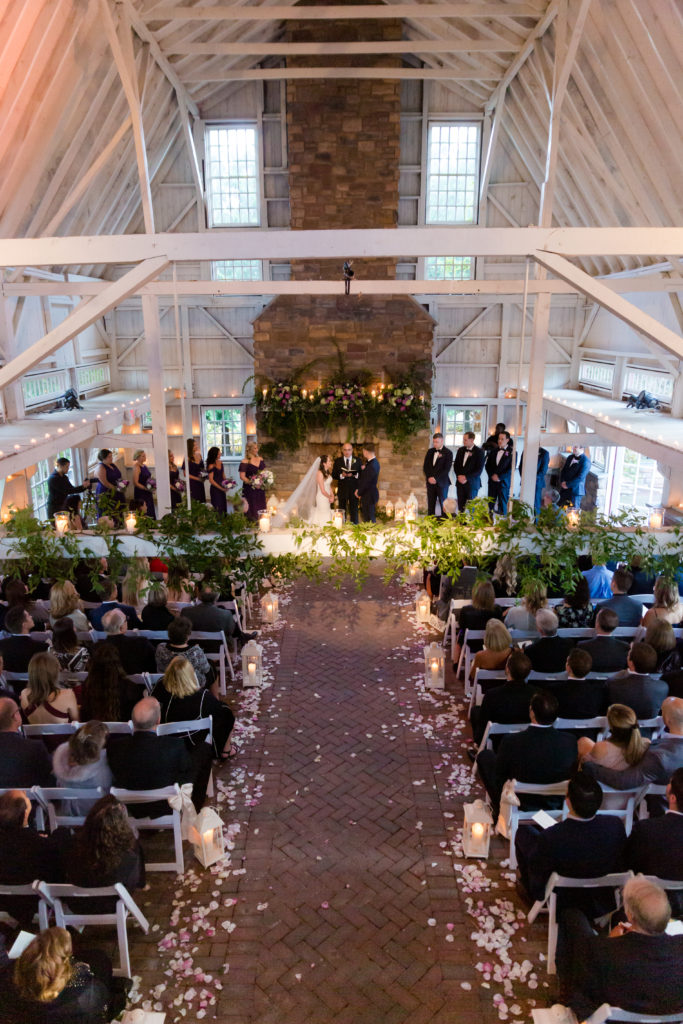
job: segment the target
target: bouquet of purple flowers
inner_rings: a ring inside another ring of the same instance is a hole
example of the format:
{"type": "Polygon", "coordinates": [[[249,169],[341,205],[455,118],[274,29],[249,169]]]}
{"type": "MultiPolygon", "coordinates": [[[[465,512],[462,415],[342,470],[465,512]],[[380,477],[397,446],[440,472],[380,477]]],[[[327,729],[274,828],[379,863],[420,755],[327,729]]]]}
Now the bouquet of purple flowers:
{"type": "Polygon", "coordinates": [[[274,485],[274,475],[270,470],[264,469],[253,477],[250,481],[252,488],[266,490],[272,488],[274,485]]]}
{"type": "Polygon", "coordinates": [[[181,493],[181,494],[185,492],[185,485],[184,481],[180,480],[178,480],[175,485],[175,488],[177,492],[181,493]]]}
{"type": "Polygon", "coordinates": [[[237,485],[237,481],[232,478],[226,478],[224,481],[224,487],[226,491],[235,488],[237,485]]]}
{"type": "Polygon", "coordinates": [[[122,492],[126,489],[128,485],[128,481],[124,479],[119,479],[116,483],[117,489],[122,492]]]}
{"type": "Polygon", "coordinates": [[[145,488],[149,491],[153,491],[156,487],[157,485],[155,477],[151,477],[148,482],[145,488]]]}

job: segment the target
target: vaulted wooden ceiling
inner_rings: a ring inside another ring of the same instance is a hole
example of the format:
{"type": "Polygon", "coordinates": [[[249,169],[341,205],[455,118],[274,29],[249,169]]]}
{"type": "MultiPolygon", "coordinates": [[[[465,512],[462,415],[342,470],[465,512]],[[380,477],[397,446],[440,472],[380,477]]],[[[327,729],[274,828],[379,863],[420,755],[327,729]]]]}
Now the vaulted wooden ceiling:
{"type": "MultiPolygon", "coordinates": [[[[120,24],[130,24],[149,174],[153,183],[187,145],[187,123],[211,109],[247,79],[281,74],[287,58],[281,41],[287,8],[265,2],[230,6],[193,0],[181,7],[149,0],[5,0],[0,19],[0,237],[113,234],[144,230],[130,109],[104,25],[109,11],[120,24]]],[[[559,226],[669,226],[683,223],[681,172],[683,165],[683,9],[677,0],[592,0],[578,46],[562,114],[553,220],[559,226]]],[[[453,110],[499,114],[500,139],[513,149],[539,191],[544,176],[555,45],[569,36],[584,0],[496,0],[470,3],[387,3],[387,13],[404,18],[404,74],[437,79],[453,93],[453,110]],[[433,5],[449,17],[428,16],[433,5]]],[[[604,260],[585,268],[594,273],[622,268],[604,260]]],[[[321,16],[321,8],[301,6],[303,17],[321,16]]],[[[325,68],[327,51],[321,44],[318,64],[325,68]]]]}

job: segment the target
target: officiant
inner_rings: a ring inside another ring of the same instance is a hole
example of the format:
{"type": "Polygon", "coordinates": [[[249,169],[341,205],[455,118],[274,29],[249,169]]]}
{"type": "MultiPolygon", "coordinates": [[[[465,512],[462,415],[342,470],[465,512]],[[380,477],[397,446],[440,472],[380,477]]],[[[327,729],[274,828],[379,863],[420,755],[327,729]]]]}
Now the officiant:
{"type": "Polygon", "coordinates": [[[332,477],[338,483],[337,494],[339,508],[345,511],[347,518],[354,524],[358,524],[359,500],[355,495],[361,466],[361,460],[354,455],[351,443],[346,442],[342,447],[342,455],[334,459],[332,477]]]}

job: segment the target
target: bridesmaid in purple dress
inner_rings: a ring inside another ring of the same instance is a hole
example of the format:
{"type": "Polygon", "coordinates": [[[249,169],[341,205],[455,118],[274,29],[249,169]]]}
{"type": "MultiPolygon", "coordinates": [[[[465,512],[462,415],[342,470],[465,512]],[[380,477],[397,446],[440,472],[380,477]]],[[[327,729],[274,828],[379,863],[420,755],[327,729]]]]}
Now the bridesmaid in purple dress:
{"type": "Polygon", "coordinates": [[[242,492],[243,498],[248,502],[248,508],[245,514],[249,519],[257,521],[261,512],[266,510],[266,496],[264,490],[252,487],[250,481],[260,472],[266,468],[265,463],[258,454],[258,443],[250,442],[246,447],[244,461],[239,464],[239,476],[243,483],[242,492]]]}
{"type": "Polygon", "coordinates": [[[112,510],[115,519],[121,519],[124,511],[126,502],[124,492],[117,487],[117,483],[121,480],[121,473],[118,468],[113,465],[113,452],[107,449],[103,449],[98,452],[99,465],[96,473],[98,481],[95,494],[98,510],[98,518],[105,514],[105,510],[100,508],[98,497],[106,493],[114,500],[115,504],[112,510]]]}
{"type": "Polygon", "coordinates": [[[173,453],[169,448],[168,453],[168,466],[171,497],[171,508],[174,509],[181,503],[182,499],[181,491],[177,489],[180,477],[180,472],[175,463],[175,458],[173,453]]]}
{"type": "Polygon", "coordinates": [[[137,450],[134,455],[133,475],[134,495],[134,500],[145,504],[145,514],[152,519],[156,519],[156,515],[153,494],[147,487],[152,475],[149,469],[145,464],[146,460],[146,452],[143,450],[137,450]]]}
{"type": "Polygon", "coordinates": [[[207,470],[209,475],[210,489],[210,502],[217,512],[224,515],[227,514],[227,496],[224,482],[225,477],[222,465],[221,453],[219,447],[212,447],[207,456],[207,470]]]}
{"type": "Polygon", "coordinates": [[[187,457],[186,462],[183,467],[187,466],[187,472],[189,477],[190,493],[192,503],[197,502],[206,503],[206,498],[204,480],[200,475],[205,469],[199,446],[193,438],[187,438],[187,457]]]}

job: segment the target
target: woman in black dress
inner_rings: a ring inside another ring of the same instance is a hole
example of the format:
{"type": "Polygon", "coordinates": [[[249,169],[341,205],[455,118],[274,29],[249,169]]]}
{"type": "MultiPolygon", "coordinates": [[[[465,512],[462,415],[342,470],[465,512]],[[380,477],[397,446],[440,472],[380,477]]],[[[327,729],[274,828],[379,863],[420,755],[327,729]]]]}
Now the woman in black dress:
{"type": "MultiPolygon", "coordinates": [[[[209,689],[201,689],[194,669],[187,657],[175,656],[168,665],[162,679],[157,682],[152,695],[160,702],[162,722],[183,722],[213,716],[213,738],[214,756],[222,762],[237,754],[236,748],[231,745],[230,738],[234,726],[235,718],[229,706],[216,698],[209,689]]],[[[188,735],[188,741],[194,746],[204,742],[204,733],[193,733],[188,735]]]]}
{"type": "Polygon", "coordinates": [[[175,457],[172,451],[168,449],[168,459],[169,477],[171,497],[171,508],[173,509],[180,505],[182,500],[182,493],[184,486],[180,480],[180,472],[175,462],[175,457]]]}
{"type": "Polygon", "coordinates": [[[210,500],[211,504],[219,514],[225,515],[227,512],[227,495],[225,483],[225,474],[223,469],[220,449],[217,447],[211,447],[207,456],[207,469],[209,477],[210,489],[210,500]]]}
{"type": "Polygon", "coordinates": [[[184,465],[187,469],[187,473],[189,477],[191,502],[197,502],[206,503],[206,496],[204,482],[206,478],[205,467],[198,444],[194,438],[187,438],[187,457],[184,465]]]}
{"type": "Polygon", "coordinates": [[[265,463],[259,455],[257,442],[250,442],[246,447],[244,461],[239,464],[239,476],[243,483],[242,494],[247,503],[248,507],[245,513],[248,519],[257,521],[261,512],[266,510],[266,495],[263,489],[253,487],[251,482],[255,476],[266,468],[265,463]]]}
{"type": "Polygon", "coordinates": [[[156,514],[153,494],[150,487],[152,479],[152,475],[148,467],[145,465],[147,457],[146,452],[141,449],[134,452],[133,477],[133,494],[135,500],[144,504],[145,514],[152,519],[156,519],[156,514]]]}

